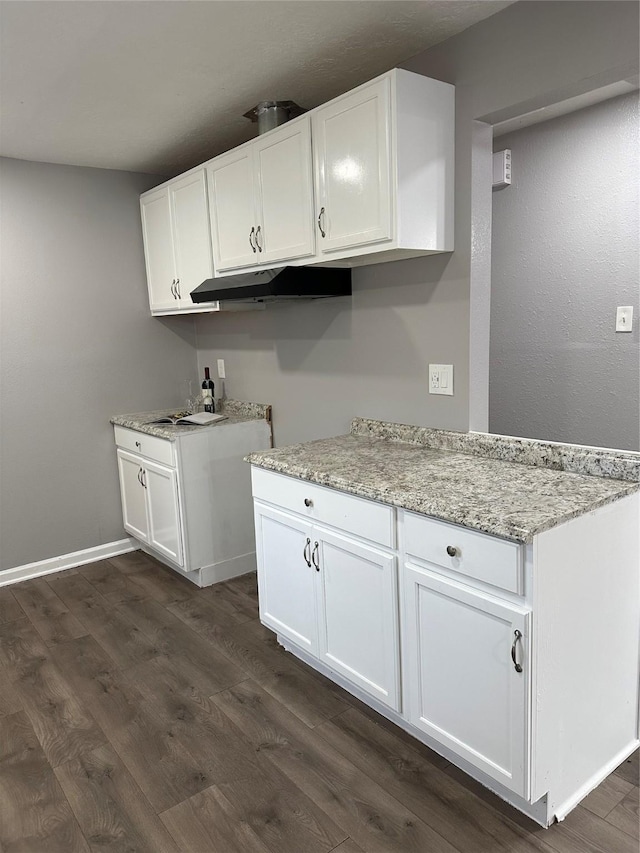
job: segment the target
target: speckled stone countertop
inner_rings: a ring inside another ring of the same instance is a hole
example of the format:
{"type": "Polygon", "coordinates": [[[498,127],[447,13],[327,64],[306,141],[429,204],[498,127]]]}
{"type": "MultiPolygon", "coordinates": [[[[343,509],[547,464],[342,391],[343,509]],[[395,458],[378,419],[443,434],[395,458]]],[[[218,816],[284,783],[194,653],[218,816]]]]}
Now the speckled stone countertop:
{"type": "MultiPolygon", "coordinates": [[[[480,454],[475,436],[482,435],[485,444],[489,446],[491,437],[484,434],[447,433],[457,437],[458,448],[454,449],[429,446],[428,433],[444,434],[440,431],[355,419],[349,435],[251,454],[246,460],[257,466],[515,541],[529,543],[536,534],[639,490],[639,483],[603,475],[595,476],[555,469],[542,461],[544,454],[532,452],[532,458],[539,461],[515,462],[480,454]],[[465,435],[474,446],[474,451],[464,442],[465,435]]],[[[629,475],[635,461],[640,462],[640,454],[621,453],[630,464],[621,466],[629,475]]],[[[497,443],[505,437],[495,436],[497,443]]]]}
{"type": "Polygon", "coordinates": [[[113,424],[168,440],[175,441],[177,436],[200,431],[204,429],[213,429],[258,419],[270,421],[271,413],[271,405],[231,400],[216,401],[220,404],[218,411],[226,416],[225,419],[206,425],[189,425],[153,424],[148,422],[170,414],[175,414],[176,409],[168,409],[157,411],[127,414],[113,417],[109,420],[113,424]]]}

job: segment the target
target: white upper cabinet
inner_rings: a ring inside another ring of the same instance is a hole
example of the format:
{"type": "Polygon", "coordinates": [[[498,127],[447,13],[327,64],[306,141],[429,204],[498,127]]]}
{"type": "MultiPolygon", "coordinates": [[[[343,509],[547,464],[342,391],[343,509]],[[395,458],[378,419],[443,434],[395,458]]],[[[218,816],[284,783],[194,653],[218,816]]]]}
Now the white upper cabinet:
{"type": "Polygon", "coordinates": [[[317,194],[317,224],[319,235],[319,249],[321,254],[391,239],[393,237],[390,144],[390,78],[385,77],[351,95],[342,97],[319,109],[313,114],[313,128],[315,171],[317,194]]]}
{"type": "Polygon", "coordinates": [[[205,280],[213,276],[212,252],[208,224],[208,213],[207,194],[204,170],[199,170],[169,184],[176,270],[176,290],[180,306],[189,308],[194,306],[189,293],[205,280]]]}
{"type": "Polygon", "coordinates": [[[312,119],[318,250],[313,262],[337,266],[358,266],[453,250],[454,132],[454,86],[407,71],[394,70],[314,110],[312,119]]]}
{"type": "Polygon", "coordinates": [[[167,186],[141,197],[141,211],[146,268],[150,304],[152,309],[169,309],[176,307],[175,282],[176,275],[174,257],[169,194],[167,186]]]}
{"type": "Polygon", "coordinates": [[[286,265],[358,266],[453,251],[454,147],[454,86],[407,71],[395,69],[202,165],[141,197],[145,250],[152,314],[221,309],[217,302],[194,307],[188,293],[207,278],[286,265]]]}
{"type": "Polygon", "coordinates": [[[313,196],[310,119],[306,116],[259,138],[254,145],[258,211],[258,227],[260,231],[257,237],[258,249],[261,253],[260,262],[267,264],[299,258],[307,258],[315,253],[315,240],[313,214],[313,196]]]}
{"type": "Polygon", "coordinates": [[[212,302],[207,306],[194,306],[189,293],[206,279],[213,277],[213,268],[207,195],[204,168],[200,168],[167,183],[161,187],[142,195],[140,199],[146,267],[151,311],[156,314],[181,313],[186,310],[211,310],[212,302]]]}
{"type": "Polygon", "coordinates": [[[275,265],[293,259],[311,256],[314,251],[313,202],[310,127],[308,118],[304,117],[267,134],[240,148],[216,158],[207,166],[211,203],[211,233],[216,271],[220,272],[261,265],[275,265]]]}
{"type": "Polygon", "coordinates": [[[213,247],[215,267],[217,271],[235,269],[257,263],[256,228],[256,219],[254,198],[253,153],[251,146],[245,146],[214,159],[207,167],[208,178],[211,201],[211,235],[213,247]]]}

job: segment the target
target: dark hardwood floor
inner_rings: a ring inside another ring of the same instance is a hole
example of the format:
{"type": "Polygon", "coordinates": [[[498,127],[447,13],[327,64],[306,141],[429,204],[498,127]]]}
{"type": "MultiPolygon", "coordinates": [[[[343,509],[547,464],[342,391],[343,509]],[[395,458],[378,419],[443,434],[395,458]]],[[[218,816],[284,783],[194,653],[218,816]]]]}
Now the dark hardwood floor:
{"type": "Polygon", "coordinates": [[[258,620],[255,576],[246,576],[201,591],[139,551],[135,553],[0,589],[0,850],[4,853],[263,853],[617,853],[638,853],[638,753],[622,765],[561,824],[545,830],[516,812],[451,765],[283,651],[258,620]]]}

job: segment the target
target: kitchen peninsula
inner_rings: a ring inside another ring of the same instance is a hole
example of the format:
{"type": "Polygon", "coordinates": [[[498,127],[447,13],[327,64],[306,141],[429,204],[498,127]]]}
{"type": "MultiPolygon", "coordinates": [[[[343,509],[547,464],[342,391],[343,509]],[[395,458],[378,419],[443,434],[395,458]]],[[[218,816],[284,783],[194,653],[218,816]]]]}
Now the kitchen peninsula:
{"type": "Polygon", "coordinates": [[[638,746],[638,697],[640,454],[472,433],[455,433],[356,418],[349,435],[251,454],[261,621],[277,633],[280,644],[437,751],[543,825],[562,818],[638,746]]]}

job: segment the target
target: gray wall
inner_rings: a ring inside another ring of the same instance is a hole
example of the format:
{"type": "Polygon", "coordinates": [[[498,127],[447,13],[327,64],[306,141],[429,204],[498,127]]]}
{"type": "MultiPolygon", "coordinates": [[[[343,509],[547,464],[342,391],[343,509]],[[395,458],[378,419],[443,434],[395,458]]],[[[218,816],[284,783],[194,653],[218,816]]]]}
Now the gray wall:
{"type": "Polygon", "coordinates": [[[490,428],[491,432],[640,450],[640,319],[638,315],[639,235],[638,189],[640,182],[638,95],[634,93],[497,138],[495,149],[512,148],[513,185],[493,194],[493,213],[490,403],[490,428]],[[618,305],[634,305],[635,327],[632,333],[615,333],[615,312],[618,305]]]}
{"type": "Polygon", "coordinates": [[[2,159],[0,176],[2,184],[0,375],[0,566],[4,569],[98,545],[124,537],[110,415],[177,404],[180,379],[196,372],[192,319],[160,322],[149,315],[138,203],[139,194],[160,180],[151,176],[2,159]]]}
{"type": "Polygon", "coordinates": [[[487,134],[478,133],[477,119],[493,122],[627,77],[638,64],[638,5],[630,2],[526,2],[518,3],[404,64],[406,68],[456,84],[456,249],[455,253],[354,270],[354,303],[337,301],[266,309],[263,313],[200,317],[196,322],[199,365],[215,367],[216,357],[227,360],[227,395],[273,403],[274,429],[278,445],[343,432],[355,414],[454,429],[480,428],[486,419],[488,391],[489,312],[475,306],[474,346],[470,351],[470,309],[472,294],[479,293],[479,302],[487,299],[487,230],[478,229],[473,207],[477,202],[487,207],[485,194],[473,190],[475,171],[485,172],[491,151],[487,134]],[[427,373],[429,362],[453,362],[455,397],[428,396],[427,373]],[[470,396],[470,357],[485,368],[474,373],[474,393],[470,396]]]}

